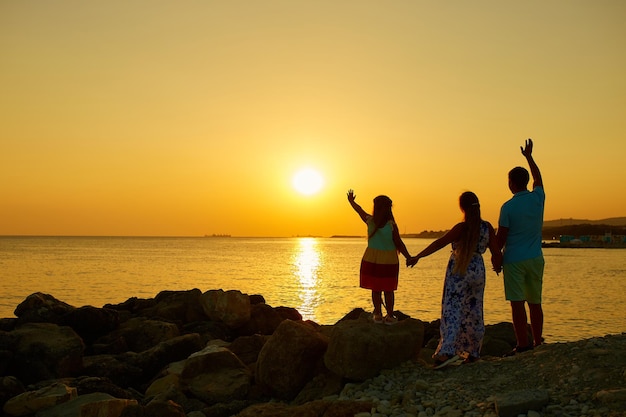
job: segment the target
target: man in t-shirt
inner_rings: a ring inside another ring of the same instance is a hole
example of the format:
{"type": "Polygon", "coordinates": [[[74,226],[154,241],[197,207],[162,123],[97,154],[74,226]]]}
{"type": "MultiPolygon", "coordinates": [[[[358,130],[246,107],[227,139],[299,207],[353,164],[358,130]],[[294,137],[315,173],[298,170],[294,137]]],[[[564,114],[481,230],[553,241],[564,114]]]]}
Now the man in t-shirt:
{"type": "Polygon", "coordinates": [[[541,304],[544,261],[542,250],[542,231],[545,196],[541,174],[532,156],[533,144],[532,139],[528,139],[521,151],[528,163],[533,180],[533,191],[528,191],[529,173],[524,167],[515,167],[509,173],[509,188],[513,194],[512,198],[503,204],[500,213],[497,236],[500,247],[503,248],[503,267],[505,295],[511,304],[513,325],[516,337],[517,345],[512,353],[518,353],[529,350],[542,343],[543,313],[541,304]],[[529,342],[527,330],[527,317],[525,303],[528,304],[533,343],[529,342]]]}

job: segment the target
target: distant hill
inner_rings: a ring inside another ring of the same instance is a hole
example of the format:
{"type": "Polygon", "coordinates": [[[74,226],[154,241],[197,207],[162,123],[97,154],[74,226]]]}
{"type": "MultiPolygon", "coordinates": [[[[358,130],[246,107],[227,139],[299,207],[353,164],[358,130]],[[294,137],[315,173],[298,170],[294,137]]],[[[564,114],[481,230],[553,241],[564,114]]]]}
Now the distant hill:
{"type": "MultiPolygon", "coordinates": [[[[614,235],[622,235],[626,234],[626,217],[616,217],[598,220],[574,219],[573,218],[544,221],[542,233],[544,239],[551,240],[559,237],[561,235],[570,235],[578,237],[585,235],[593,235],[600,236],[610,232],[614,235]]],[[[404,238],[426,238],[435,239],[444,235],[448,230],[434,231],[425,231],[418,233],[409,233],[400,235],[404,238]]]]}
{"type": "Polygon", "coordinates": [[[610,218],[598,220],[578,219],[568,218],[570,219],[563,219],[544,221],[543,224],[544,228],[549,227],[556,227],[578,225],[586,224],[597,225],[622,226],[626,226],[626,217],[613,217],[615,218],[610,218]]]}
{"type": "Polygon", "coordinates": [[[542,232],[542,238],[548,240],[559,239],[559,236],[565,235],[574,236],[578,238],[582,236],[603,236],[608,233],[615,235],[626,235],[626,217],[611,218],[598,220],[576,219],[564,219],[544,221],[542,232]]]}

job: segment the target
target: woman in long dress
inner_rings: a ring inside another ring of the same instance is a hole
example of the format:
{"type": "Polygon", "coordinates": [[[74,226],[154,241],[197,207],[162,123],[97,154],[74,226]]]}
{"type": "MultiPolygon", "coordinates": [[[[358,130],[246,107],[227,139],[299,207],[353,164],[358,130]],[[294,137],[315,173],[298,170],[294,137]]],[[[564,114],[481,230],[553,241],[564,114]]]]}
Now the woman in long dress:
{"type": "Polygon", "coordinates": [[[464,192],[459,199],[460,207],[464,215],[464,221],[457,224],[444,236],[436,240],[414,257],[406,261],[408,266],[414,266],[420,258],[427,256],[451,244],[452,250],[446,270],[442,300],[440,335],[439,344],[433,356],[436,366],[444,366],[463,357],[467,363],[479,359],[484,332],[483,307],[483,299],[485,284],[485,267],[482,255],[488,247],[492,255],[492,262],[495,272],[500,273],[502,255],[496,240],[495,232],[491,224],[481,219],[480,206],[477,196],[471,192],[464,192]]]}

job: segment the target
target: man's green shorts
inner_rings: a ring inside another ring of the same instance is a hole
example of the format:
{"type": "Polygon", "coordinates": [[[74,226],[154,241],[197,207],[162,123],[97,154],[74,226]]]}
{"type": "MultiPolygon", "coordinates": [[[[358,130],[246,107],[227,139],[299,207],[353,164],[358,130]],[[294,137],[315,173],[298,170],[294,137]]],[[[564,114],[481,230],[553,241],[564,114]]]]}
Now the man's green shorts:
{"type": "Polygon", "coordinates": [[[503,265],[505,295],[507,300],[512,301],[526,301],[532,304],[541,304],[542,296],[542,290],[543,274],[545,262],[543,256],[503,265]]]}

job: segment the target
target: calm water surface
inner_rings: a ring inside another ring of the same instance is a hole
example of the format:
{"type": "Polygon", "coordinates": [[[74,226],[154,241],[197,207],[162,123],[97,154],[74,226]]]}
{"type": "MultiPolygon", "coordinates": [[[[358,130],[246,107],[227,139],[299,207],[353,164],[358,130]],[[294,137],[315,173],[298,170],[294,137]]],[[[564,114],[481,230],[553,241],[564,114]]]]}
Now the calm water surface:
{"type": "MultiPolygon", "coordinates": [[[[0,317],[13,317],[14,308],[33,292],[42,291],[74,306],[116,304],[131,297],[152,298],[162,290],[215,289],[235,289],[250,294],[262,294],[270,305],[296,307],[304,317],[321,324],[333,324],[356,306],[371,310],[370,292],[358,287],[358,273],[361,256],[366,246],[365,239],[347,238],[164,238],[90,237],[0,237],[0,317]]],[[[549,343],[626,332],[626,249],[567,249],[549,248],[544,250],[546,261],[544,288],[545,336],[549,343]]],[[[421,320],[430,321],[439,318],[444,272],[450,250],[444,249],[422,260],[414,269],[401,268],[399,289],[396,294],[396,309],[421,320]]],[[[510,308],[503,295],[502,277],[488,270],[485,294],[485,323],[491,324],[510,320],[510,308]]],[[[414,255],[433,241],[427,239],[404,239],[409,251],[414,255]]]]}

